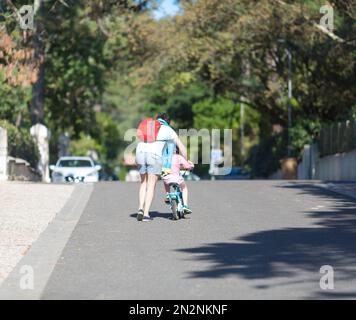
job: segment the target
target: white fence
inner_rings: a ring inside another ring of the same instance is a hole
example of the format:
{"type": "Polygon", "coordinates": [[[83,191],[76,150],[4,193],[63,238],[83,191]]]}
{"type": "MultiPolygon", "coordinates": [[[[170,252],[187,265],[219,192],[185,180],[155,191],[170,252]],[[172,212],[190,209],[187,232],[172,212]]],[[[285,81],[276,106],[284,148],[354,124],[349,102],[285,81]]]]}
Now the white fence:
{"type": "MultiPolygon", "coordinates": [[[[356,181],[356,149],[349,152],[340,153],[323,157],[319,156],[317,144],[312,145],[305,145],[303,152],[302,160],[298,165],[298,180],[314,180],[347,181],[353,180],[356,181]]],[[[280,170],[269,177],[269,179],[282,179],[280,170]]]]}
{"type": "Polygon", "coordinates": [[[316,178],[320,180],[330,180],[339,181],[356,180],[356,149],[350,152],[342,153],[324,157],[319,159],[317,167],[316,178]]]}

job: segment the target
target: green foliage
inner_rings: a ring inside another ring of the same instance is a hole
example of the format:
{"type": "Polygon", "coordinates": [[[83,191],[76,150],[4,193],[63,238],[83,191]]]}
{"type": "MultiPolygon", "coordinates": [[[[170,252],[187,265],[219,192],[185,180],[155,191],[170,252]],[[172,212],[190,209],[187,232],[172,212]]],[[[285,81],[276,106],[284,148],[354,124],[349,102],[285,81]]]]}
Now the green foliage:
{"type": "Polygon", "coordinates": [[[99,100],[105,83],[104,76],[107,61],[103,53],[106,40],[105,36],[101,34],[96,24],[87,14],[81,1],[68,7],[61,7],[51,19],[46,19],[46,30],[49,36],[48,41],[46,67],[46,120],[54,131],[69,130],[77,139],[82,131],[88,134],[88,130],[95,119],[93,107],[99,100]]]}
{"type": "Polygon", "coordinates": [[[291,128],[290,131],[291,145],[293,152],[296,157],[299,157],[304,147],[304,145],[312,143],[316,138],[320,131],[321,125],[318,119],[301,119],[298,121],[296,121],[296,125],[291,128]]]}
{"type": "Polygon", "coordinates": [[[29,130],[21,128],[18,128],[8,122],[4,120],[0,120],[0,127],[7,129],[8,141],[8,153],[10,156],[20,158],[28,161],[33,168],[36,168],[39,157],[38,149],[30,134],[29,130]]]}
{"type": "Polygon", "coordinates": [[[87,156],[91,153],[89,152],[94,152],[100,155],[104,152],[103,148],[98,142],[88,135],[81,133],[80,138],[75,140],[71,140],[70,145],[70,154],[74,156],[87,156]]]}
{"type": "MultiPolygon", "coordinates": [[[[280,159],[287,157],[288,145],[288,133],[286,129],[281,133],[275,134],[271,137],[262,137],[259,145],[254,146],[251,150],[247,163],[254,176],[258,178],[266,178],[280,168],[280,159]]],[[[291,142],[292,156],[300,157],[301,153],[305,145],[316,141],[316,139],[321,128],[320,122],[316,119],[298,119],[295,126],[290,129],[290,138],[291,142]]]]}
{"type": "Polygon", "coordinates": [[[338,121],[355,120],[356,120],[356,104],[350,107],[348,112],[344,114],[337,119],[338,121]]]}
{"type": "Polygon", "coordinates": [[[243,105],[244,109],[243,119],[241,119],[241,103],[236,103],[231,100],[221,97],[217,98],[207,98],[193,105],[194,121],[194,127],[198,129],[205,128],[210,129],[232,129],[233,147],[233,159],[235,164],[242,164],[244,155],[240,153],[241,149],[241,126],[243,123],[245,137],[243,143],[245,153],[248,153],[252,145],[258,142],[260,115],[252,108],[245,104],[243,105]]]}
{"type": "MultiPolygon", "coordinates": [[[[18,116],[20,115],[26,119],[27,114],[28,116],[27,104],[30,100],[31,96],[31,88],[29,87],[14,86],[9,84],[4,81],[2,72],[0,69],[0,99],[1,103],[0,112],[0,119],[6,119],[12,123],[16,122],[18,116]]],[[[28,121],[26,124],[29,125],[28,121]]]]}
{"type": "Polygon", "coordinates": [[[90,128],[90,134],[81,133],[79,139],[72,139],[70,142],[70,154],[78,156],[87,156],[94,152],[98,155],[98,161],[104,165],[107,172],[112,172],[117,165],[119,152],[123,146],[117,124],[108,113],[98,112],[95,115],[95,121],[90,128]]]}
{"type": "MultiPolygon", "coordinates": [[[[121,0],[107,2],[94,0],[68,0],[64,1],[50,0],[42,2],[42,8],[37,11],[35,20],[41,34],[39,42],[36,31],[21,32],[12,7],[8,2],[0,7],[0,17],[6,20],[6,28],[0,30],[0,80],[9,61],[16,66],[18,61],[14,60],[17,52],[10,53],[10,58],[4,60],[1,44],[2,31],[6,30],[6,35],[10,36],[15,47],[33,49],[42,41],[45,51],[45,88],[44,97],[45,114],[44,123],[52,130],[51,153],[51,160],[57,159],[57,137],[66,130],[72,138],[72,152],[86,154],[85,147],[99,152],[101,162],[112,162],[116,160],[120,147],[120,132],[117,124],[123,117],[116,104],[118,94],[116,79],[118,74],[122,74],[122,69],[126,72],[131,59],[124,47],[127,43],[127,27],[131,18],[148,9],[151,1],[121,0]],[[105,114],[95,112],[96,107],[101,108],[105,103],[105,114]],[[108,93],[112,89],[115,94],[108,93]],[[112,104],[110,98],[116,101],[112,104]]],[[[0,85],[0,117],[29,127],[31,121],[28,110],[32,96],[32,86],[25,87],[1,80],[0,85]]],[[[34,66],[43,62],[29,57],[26,62],[29,68],[34,61],[34,66]]],[[[14,1],[16,7],[28,3],[24,1],[14,1]]],[[[127,116],[127,104],[122,112],[127,116]]],[[[119,103],[126,100],[125,96],[119,103]]]]}
{"type": "Polygon", "coordinates": [[[240,127],[239,123],[240,119],[240,106],[232,101],[224,98],[212,99],[214,98],[208,98],[197,103],[193,105],[194,119],[194,125],[196,128],[219,129],[236,129],[240,127]]]}
{"type": "MultiPolygon", "coordinates": [[[[325,1],[279,1],[261,0],[257,1],[241,0],[198,0],[182,2],[183,14],[156,24],[156,32],[144,33],[140,28],[145,29],[147,22],[137,28],[137,43],[144,43],[148,57],[139,69],[141,75],[151,74],[153,84],[160,83],[161,95],[175,96],[175,91],[183,91],[194,82],[211,89],[211,97],[220,96],[237,102],[243,95],[261,116],[259,125],[261,138],[261,143],[268,141],[272,131],[271,127],[276,124],[287,127],[287,97],[288,61],[285,49],[289,49],[292,54],[292,77],[294,89],[292,102],[294,127],[291,131],[293,146],[297,156],[304,143],[309,142],[318,130],[321,122],[332,121],[347,117],[350,107],[356,102],[355,47],[354,36],[356,29],[354,5],[352,0],[330,2],[335,8],[335,33],[329,33],[319,28],[315,22],[320,21],[321,15],[319,11],[325,1]],[[304,119],[313,119],[306,123],[304,119]]],[[[224,126],[232,125],[236,119],[228,115],[229,106],[218,106],[209,114],[209,103],[196,101],[207,114],[203,120],[194,114],[194,123],[203,126],[218,122],[221,115],[226,116],[224,126]]],[[[270,144],[279,150],[279,140],[272,136],[270,144]]],[[[275,166],[279,166],[277,156],[275,166]]],[[[162,106],[161,102],[154,105],[162,106]]]]}
{"type": "Polygon", "coordinates": [[[99,143],[102,148],[101,156],[101,160],[104,161],[116,160],[120,149],[122,146],[121,136],[116,122],[112,118],[109,114],[101,112],[96,112],[96,126],[91,129],[92,133],[92,137],[99,143]]]}
{"type": "MultiPolygon", "coordinates": [[[[88,148],[99,152],[101,160],[113,167],[124,147],[122,136],[126,129],[134,128],[143,116],[165,111],[170,114],[174,128],[230,128],[234,130],[234,158],[239,161],[240,98],[244,97],[246,102],[244,147],[247,151],[255,144],[262,142],[250,157],[257,175],[265,176],[277,167],[287,148],[285,134],[271,136],[271,127],[277,123],[285,129],[287,125],[287,94],[288,62],[284,49],[289,48],[293,56],[293,128],[290,132],[296,157],[304,144],[316,136],[321,123],[338,120],[355,119],[356,84],[355,65],[355,42],[356,22],[351,0],[329,1],[335,8],[335,30],[332,36],[316,26],[321,17],[319,10],[325,1],[317,0],[299,1],[201,0],[180,2],[183,9],[181,15],[157,21],[153,19],[150,10],[154,1],[119,0],[109,1],[89,0],[48,0],[37,14],[36,21],[43,31],[40,36],[45,48],[45,122],[50,128],[54,137],[67,130],[73,138],[72,147],[75,153],[85,154],[88,148]]],[[[17,75],[37,60],[31,56],[23,61],[15,57],[23,49],[30,51],[37,45],[36,35],[30,31],[22,32],[8,3],[1,2],[0,15],[6,31],[14,43],[13,53],[5,53],[0,43],[0,117],[25,128],[30,127],[29,106],[32,96],[30,86],[19,85],[17,75]],[[12,77],[5,78],[5,67],[14,66],[12,77]]],[[[17,6],[29,3],[24,0],[12,1],[17,6]]],[[[31,72],[27,72],[25,79],[31,78],[31,72]]]]}
{"type": "Polygon", "coordinates": [[[287,133],[282,133],[264,139],[257,145],[252,148],[250,155],[247,161],[247,165],[252,174],[252,178],[266,178],[280,168],[280,160],[287,156],[287,133]]]}
{"type": "Polygon", "coordinates": [[[148,102],[144,105],[144,112],[151,115],[163,112],[168,112],[172,120],[173,126],[177,128],[183,128],[187,129],[192,127],[194,124],[194,118],[193,105],[201,100],[211,96],[210,90],[204,85],[197,83],[193,83],[188,86],[176,90],[168,94],[161,90],[161,86],[155,87],[157,86],[150,87],[149,98],[148,102]]]}

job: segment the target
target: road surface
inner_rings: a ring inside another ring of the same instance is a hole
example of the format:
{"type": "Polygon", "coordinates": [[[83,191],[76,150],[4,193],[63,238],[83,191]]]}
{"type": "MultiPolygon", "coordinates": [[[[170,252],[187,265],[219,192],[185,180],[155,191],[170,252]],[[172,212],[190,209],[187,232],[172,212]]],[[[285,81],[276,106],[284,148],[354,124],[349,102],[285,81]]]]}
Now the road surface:
{"type": "Polygon", "coordinates": [[[90,200],[79,201],[82,209],[66,209],[46,231],[38,243],[20,263],[1,290],[0,296],[43,299],[297,299],[356,298],[356,200],[321,188],[312,183],[273,181],[202,181],[189,183],[192,214],[190,219],[171,221],[169,209],[163,202],[163,188],[159,185],[152,208],[153,222],[137,222],[136,218],[138,183],[100,183],[80,192],[90,200]],[[34,265],[34,290],[15,290],[19,280],[19,267],[24,264],[34,265]],[[323,290],[320,286],[320,268],[327,265],[332,267],[334,272],[333,282],[328,278],[329,289],[323,290]]]}

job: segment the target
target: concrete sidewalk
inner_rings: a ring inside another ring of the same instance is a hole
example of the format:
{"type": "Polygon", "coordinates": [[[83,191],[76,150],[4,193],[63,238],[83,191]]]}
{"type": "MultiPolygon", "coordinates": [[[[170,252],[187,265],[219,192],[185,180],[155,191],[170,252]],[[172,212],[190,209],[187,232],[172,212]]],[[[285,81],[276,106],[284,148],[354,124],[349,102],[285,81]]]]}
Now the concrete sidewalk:
{"type": "Polygon", "coordinates": [[[74,185],[57,185],[36,183],[18,182],[0,182],[0,197],[1,201],[0,212],[0,285],[20,260],[28,251],[39,236],[65,204],[74,189],[74,185]]]}

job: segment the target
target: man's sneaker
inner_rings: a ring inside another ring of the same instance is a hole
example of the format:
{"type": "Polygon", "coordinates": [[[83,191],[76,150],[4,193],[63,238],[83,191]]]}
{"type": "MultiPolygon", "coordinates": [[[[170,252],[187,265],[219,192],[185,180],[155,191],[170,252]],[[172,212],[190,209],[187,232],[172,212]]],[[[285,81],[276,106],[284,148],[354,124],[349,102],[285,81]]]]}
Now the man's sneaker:
{"type": "Polygon", "coordinates": [[[192,212],[191,208],[190,210],[186,205],[183,205],[183,210],[185,214],[191,214],[192,212]]]}
{"type": "Polygon", "coordinates": [[[144,216],[144,213],[142,209],[139,209],[137,215],[137,219],[138,221],[142,221],[144,216]]]}
{"type": "Polygon", "coordinates": [[[143,222],[149,222],[154,220],[149,216],[145,216],[144,214],[142,221],[143,222]]]}
{"type": "Polygon", "coordinates": [[[170,204],[170,198],[168,193],[167,193],[165,198],[164,201],[166,204],[170,204]]]}

